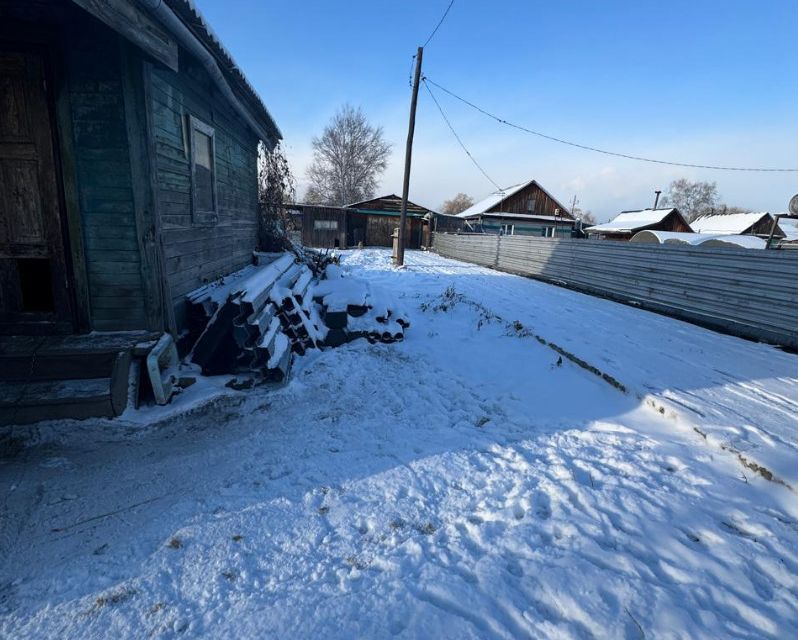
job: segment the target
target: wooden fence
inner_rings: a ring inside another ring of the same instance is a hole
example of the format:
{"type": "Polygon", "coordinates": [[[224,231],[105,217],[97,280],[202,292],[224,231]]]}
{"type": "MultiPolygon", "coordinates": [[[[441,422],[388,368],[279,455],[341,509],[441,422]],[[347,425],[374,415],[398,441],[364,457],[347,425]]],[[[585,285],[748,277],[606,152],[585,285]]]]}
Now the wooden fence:
{"type": "Polygon", "coordinates": [[[510,236],[437,233],[434,240],[434,248],[440,255],[573,288],[588,293],[635,305],[728,333],[798,349],[798,251],[754,250],[664,245],[646,245],[618,242],[510,236]]]}

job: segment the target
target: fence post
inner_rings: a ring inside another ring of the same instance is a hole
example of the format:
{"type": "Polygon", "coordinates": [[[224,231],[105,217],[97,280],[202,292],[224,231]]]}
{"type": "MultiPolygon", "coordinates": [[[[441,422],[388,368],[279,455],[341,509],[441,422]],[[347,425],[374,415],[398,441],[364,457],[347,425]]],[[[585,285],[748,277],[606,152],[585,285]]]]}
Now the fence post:
{"type": "Polygon", "coordinates": [[[498,235],[497,237],[495,257],[494,256],[493,268],[498,269],[499,261],[500,246],[502,239],[502,235],[498,235]]]}

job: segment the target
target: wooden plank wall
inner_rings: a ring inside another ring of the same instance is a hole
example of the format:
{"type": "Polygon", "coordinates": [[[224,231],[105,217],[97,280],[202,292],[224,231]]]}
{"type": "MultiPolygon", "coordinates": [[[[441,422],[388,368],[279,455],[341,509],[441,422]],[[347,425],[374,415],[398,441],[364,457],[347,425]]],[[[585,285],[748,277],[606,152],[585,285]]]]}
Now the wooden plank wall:
{"type": "Polygon", "coordinates": [[[155,139],[158,195],[165,266],[178,326],[182,323],[183,301],[185,294],[204,283],[225,275],[251,262],[253,250],[257,248],[258,220],[257,187],[257,138],[231,109],[202,69],[181,52],[181,74],[162,69],[153,70],[151,82],[152,119],[155,139]],[[192,115],[215,128],[218,223],[210,225],[194,224],[191,214],[191,178],[188,144],[187,114],[192,115]]]}
{"type": "MultiPolygon", "coordinates": [[[[525,214],[530,213],[527,206],[527,202],[529,198],[533,198],[535,202],[533,214],[555,216],[555,210],[561,206],[546,194],[536,184],[532,184],[506,199],[502,204],[491,208],[490,212],[500,212],[525,214]]],[[[570,217],[570,213],[565,209],[561,208],[559,215],[570,217]]]]}
{"type": "Polygon", "coordinates": [[[120,69],[121,62],[118,36],[87,16],[74,21],[67,37],[66,66],[68,77],[69,109],[72,121],[73,148],[89,290],[91,327],[96,330],[118,330],[137,329],[145,326],[144,299],[141,278],[139,249],[135,225],[130,163],[120,69]]]}
{"type": "Polygon", "coordinates": [[[325,248],[333,248],[337,246],[344,249],[347,245],[347,211],[343,208],[305,205],[303,209],[302,234],[302,244],[308,247],[325,248]],[[337,222],[337,230],[316,229],[314,224],[316,220],[337,222]]]}
{"type": "MultiPolygon", "coordinates": [[[[393,230],[399,227],[399,218],[395,216],[368,215],[365,246],[378,246],[391,247],[393,242],[392,238],[393,230]]],[[[422,220],[415,218],[407,218],[405,226],[406,242],[406,247],[412,249],[419,249],[421,242],[421,232],[422,220]]]]}

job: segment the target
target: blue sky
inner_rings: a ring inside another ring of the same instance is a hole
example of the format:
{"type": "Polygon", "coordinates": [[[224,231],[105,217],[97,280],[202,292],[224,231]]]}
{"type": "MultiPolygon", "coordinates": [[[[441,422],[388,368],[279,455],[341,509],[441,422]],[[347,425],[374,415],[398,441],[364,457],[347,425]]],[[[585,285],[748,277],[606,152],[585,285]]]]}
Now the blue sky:
{"type": "MultiPolygon", "coordinates": [[[[456,0],[447,19],[424,53],[424,73],[435,81],[504,118],[548,134],[615,151],[682,162],[749,166],[798,167],[798,39],[795,35],[798,5],[794,0],[638,2],[566,0],[557,3],[471,0],[456,0]]],[[[343,102],[362,107],[372,122],[383,127],[394,148],[380,191],[400,193],[410,89],[411,54],[424,42],[449,1],[329,1],[197,0],[197,4],[263,98],[284,134],[285,147],[303,194],[305,169],[312,155],[310,142],[343,102]]],[[[505,187],[534,177],[564,203],[575,196],[602,221],[620,210],[649,205],[653,191],[680,177],[715,180],[726,203],[761,210],[781,211],[798,188],[798,174],[743,174],[651,165],[580,151],[508,129],[438,92],[445,111],[469,149],[495,181],[505,187]]],[[[415,141],[411,198],[433,208],[460,190],[478,199],[494,189],[465,156],[422,87],[415,141]]]]}

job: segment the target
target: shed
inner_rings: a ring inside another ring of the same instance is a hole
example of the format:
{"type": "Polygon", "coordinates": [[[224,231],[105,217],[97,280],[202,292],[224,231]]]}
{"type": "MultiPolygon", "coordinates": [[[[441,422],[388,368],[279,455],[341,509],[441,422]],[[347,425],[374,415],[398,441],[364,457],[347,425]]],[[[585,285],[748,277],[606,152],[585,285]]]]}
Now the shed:
{"type": "MultiPolygon", "coordinates": [[[[765,239],[769,238],[775,217],[767,212],[750,213],[722,214],[703,216],[690,223],[692,228],[696,233],[709,233],[717,235],[746,235],[755,236],[765,239]]],[[[773,236],[776,241],[785,237],[784,232],[777,223],[773,236]]]]}
{"type": "Polygon", "coordinates": [[[685,233],[690,233],[694,231],[676,208],[665,208],[663,209],[648,209],[624,211],[608,222],[589,227],[585,230],[589,237],[602,239],[628,241],[637,233],[644,230],[685,233]]]}
{"type": "MultiPolygon", "coordinates": [[[[347,230],[348,246],[357,246],[360,241],[367,246],[392,246],[392,231],[399,226],[402,198],[394,193],[375,198],[350,204],[345,207],[350,213],[347,230]]],[[[405,233],[407,248],[421,248],[423,237],[423,230],[428,214],[435,213],[431,210],[408,200],[405,233]]]]}
{"type": "Polygon", "coordinates": [[[127,0],[0,0],[0,212],[0,337],[31,334],[55,336],[87,335],[79,341],[85,350],[100,342],[88,332],[179,332],[183,326],[184,295],[192,289],[250,263],[258,238],[257,161],[259,141],[271,149],[282,136],[263,102],[190,0],[133,1],[127,0]]]}

